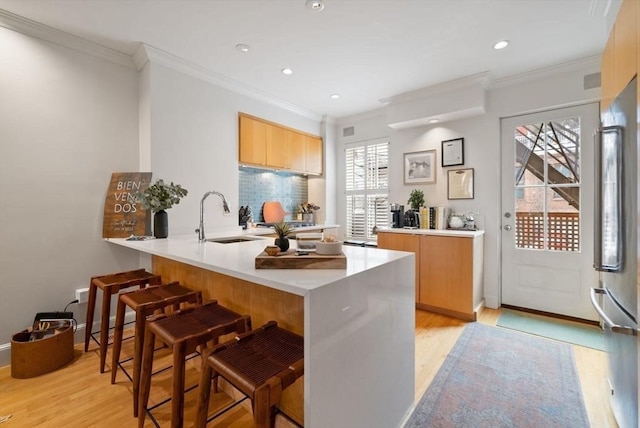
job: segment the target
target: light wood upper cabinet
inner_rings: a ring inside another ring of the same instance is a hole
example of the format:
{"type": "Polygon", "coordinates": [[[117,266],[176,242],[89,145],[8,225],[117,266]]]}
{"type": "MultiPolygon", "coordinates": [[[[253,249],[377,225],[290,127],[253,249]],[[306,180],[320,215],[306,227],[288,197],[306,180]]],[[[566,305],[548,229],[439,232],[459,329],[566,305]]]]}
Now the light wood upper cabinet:
{"type": "Polygon", "coordinates": [[[290,161],[288,141],[287,138],[287,130],[283,128],[267,125],[268,129],[268,136],[266,146],[266,165],[267,165],[279,168],[289,168],[290,161]]]}
{"type": "Polygon", "coordinates": [[[323,170],[323,152],[322,139],[318,137],[306,136],[306,171],[317,174],[322,174],[323,170]]]}
{"type": "Polygon", "coordinates": [[[245,114],[239,113],[239,163],[270,168],[291,170],[292,171],[317,175],[322,175],[323,153],[323,147],[321,138],[307,134],[245,114]]]}
{"type": "Polygon", "coordinates": [[[306,159],[307,153],[306,136],[300,133],[293,131],[288,131],[287,135],[289,147],[290,161],[289,167],[293,170],[300,171],[307,171],[307,164],[306,159]]]}
{"type": "Polygon", "coordinates": [[[267,130],[267,124],[250,118],[245,116],[240,116],[239,121],[239,159],[241,163],[245,163],[257,165],[266,165],[267,130]]]}
{"type": "Polygon", "coordinates": [[[616,94],[620,93],[633,78],[636,74],[637,58],[637,47],[638,41],[636,8],[638,7],[638,0],[625,0],[622,4],[614,26],[614,44],[615,48],[614,61],[615,66],[614,73],[616,85],[616,94]]]}
{"type": "Polygon", "coordinates": [[[605,111],[616,97],[627,85],[637,73],[638,67],[638,55],[640,31],[638,18],[640,6],[637,0],[624,0],[619,11],[602,56],[601,77],[601,111],[605,111]]]}
{"type": "Polygon", "coordinates": [[[605,111],[611,104],[616,94],[616,88],[614,76],[615,65],[614,52],[614,34],[613,31],[607,42],[602,56],[601,73],[601,111],[605,111]]]}

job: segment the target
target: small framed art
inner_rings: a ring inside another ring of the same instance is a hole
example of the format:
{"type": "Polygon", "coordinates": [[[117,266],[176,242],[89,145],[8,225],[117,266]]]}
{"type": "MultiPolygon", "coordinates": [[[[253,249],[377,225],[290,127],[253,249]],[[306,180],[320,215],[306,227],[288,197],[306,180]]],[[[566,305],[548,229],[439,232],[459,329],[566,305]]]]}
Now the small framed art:
{"type": "Polygon", "coordinates": [[[464,165],[464,138],[458,138],[456,139],[446,140],[442,141],[442,148],[441,152],[442,160],[442,167],[456,166],[460,165],[464,165]]]}
{"type": "Polygon", "coordinates": [[[421,183],[425,184],[436,183],[436,150],[426,150],[428,151],[413,152],[404,154],[404,184],[412,184],[421,183]]]}
{"type": "Polygon", "coordinates": [[[468,168],[464,169],[448,170],[448,200],[457,199],[474,199],[474,168],[468,168]]]}

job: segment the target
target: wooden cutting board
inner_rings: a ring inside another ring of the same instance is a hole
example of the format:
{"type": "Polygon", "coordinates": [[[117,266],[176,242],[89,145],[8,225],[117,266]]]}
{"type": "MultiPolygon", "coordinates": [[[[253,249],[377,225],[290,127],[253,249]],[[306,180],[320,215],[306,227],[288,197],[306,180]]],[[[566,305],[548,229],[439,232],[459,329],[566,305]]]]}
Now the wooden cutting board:
{"type": "Polygon", "coordinates": [[[297,256],[295,250],[289,250],[286,252],[282,252],[275,256],[269,256],[264,251],[255,258],[255,268],[258,269],[346,269],[347,265],[347,261],[346,256],[342,253],[338,255],[321,255],[313,253],[297,256]]]}

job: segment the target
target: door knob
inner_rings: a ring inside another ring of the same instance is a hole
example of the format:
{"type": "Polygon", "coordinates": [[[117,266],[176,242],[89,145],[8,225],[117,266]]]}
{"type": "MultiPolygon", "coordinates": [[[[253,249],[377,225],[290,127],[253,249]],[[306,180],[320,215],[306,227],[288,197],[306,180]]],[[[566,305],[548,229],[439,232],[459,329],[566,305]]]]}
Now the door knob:
{"type": "Polygon", "coordinates": [[[513,228],[512,227],[511,225],[505,225],[504,228],[504,230],[509,231],[513,228]]]}

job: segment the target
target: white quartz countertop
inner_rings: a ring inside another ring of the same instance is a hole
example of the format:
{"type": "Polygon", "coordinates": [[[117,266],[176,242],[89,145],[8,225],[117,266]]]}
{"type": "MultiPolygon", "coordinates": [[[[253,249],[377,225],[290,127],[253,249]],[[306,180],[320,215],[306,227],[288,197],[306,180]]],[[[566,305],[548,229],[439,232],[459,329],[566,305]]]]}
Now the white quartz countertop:
{"type": "Polygon", "coordinates": [[[474,238],[480,236],[484,234],[484,230],[456,230],[448,229],[444,230],[426,229],[415,229],[393,228],[379,228],[377,233],[393,233],[408,234],[435,235],[440,236],[463,237],[474,238]]]}
{"type": "MultiPolygon", "coordinates": [[[[291,293],[303,296],[309,291],[383,265],[405,257],[413,257],[412,253],[362,247],[343,246],[343,252],[347,258],[347,269],[255,269],[255,257],[263,251],[266,245],[272,245],[274,239],[254,235],[255,228],[245,231],[239,230],[232,232],[207,233],[207,239],[245,236],[250,235],[255,240],[242,242],[225,244],[212,242],[199,243],[196,235],[171,237],[163,239],[153,239],[145,241],[129,241],[124,238],[110,238],[104,239],[109,243],[173,260],[291,293]]],[[[290,239],[291,248],[296,248],[296,239],[290,239]]]]}

